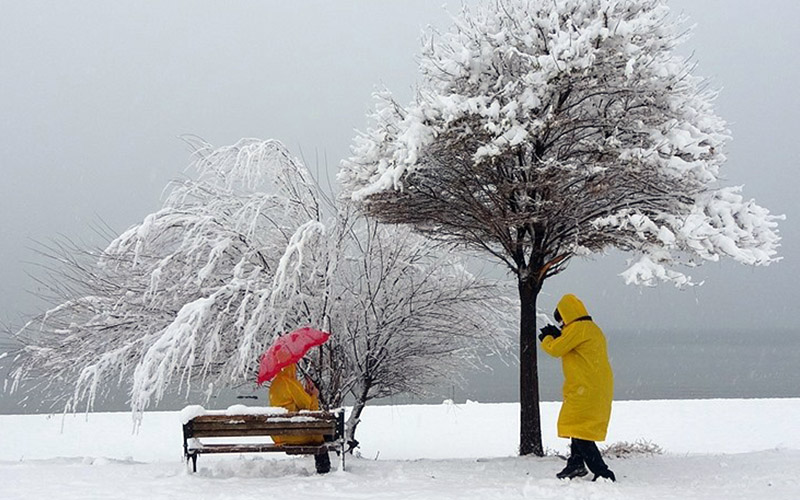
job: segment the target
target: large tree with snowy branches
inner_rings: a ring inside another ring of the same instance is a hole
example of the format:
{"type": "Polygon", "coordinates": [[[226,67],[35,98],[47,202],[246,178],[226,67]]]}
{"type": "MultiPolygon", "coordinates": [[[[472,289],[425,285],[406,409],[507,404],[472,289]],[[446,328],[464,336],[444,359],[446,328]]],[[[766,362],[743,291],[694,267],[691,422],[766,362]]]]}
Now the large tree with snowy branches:
{"type": "Polygon", "coordinates": [[[323,197],[304,165],[276,141],[243,140],[233,146],[216,149],[197,143],[194,165],[197,177],[175,184],[160,209],[114,239],[105,249],[97,253],[54,247],[49,254],[57,260],[52,273],[41,281],[52,289],[57,306],[32,320],[14,336],[24,345],[17,354],[11,375],[14,389],[20,387],[50,395],[70,408],[93,402],[119,387],[129,392],[131,406],[136,415],[174,390],[197,395],[197,388],[210,394],[242,384],[254,384],[259,358],[277,335],[308,324],[331,331],[329,342],[309,355],[304,369],[320,386],[320,400],[328,407],[341,405],[348,394],[355,398],[347,433],[351,443],[364,405],[372,398],[405,393],[424,393],[441,377],[453,378],[488,353],[504,350],[508,343],[502,324],[507,312],[497,284],[472,275],[445,250],[403,228],[378,227],[341,204],[328,221],[323,221],[323,197]]]}
{"type": "Polygon", "coordinates": [[[488,0],[473,8],[465,7],[447,33],[433,33],[424,42],[420,61],[421,81],[411,103],[403,106],[386,91],[377,93],[370,128],[355,139],[352,157],[343,163],[339,177],[351,197],[369,214],[385,222],[411,224],[422,233],[484,251],[503,262],[516,277],[520,301],[520,453],[542,455],[536,349],[536,300],[544,282],[564,269],[570,259],[616,248],[637,255],[622,275],[627,283],[652,284],[663,280],[682,287],[692,282],[682,269],[725,256],[750,265],[766,265],[777,260],[777,217],[740,194],[740,188],[719,186],[718,180],[729,130],[711,108],[715,95],[704,80],[693,74],[694,63],[674,51],[687,32],[673,19],[664,0],[488,0]]]}

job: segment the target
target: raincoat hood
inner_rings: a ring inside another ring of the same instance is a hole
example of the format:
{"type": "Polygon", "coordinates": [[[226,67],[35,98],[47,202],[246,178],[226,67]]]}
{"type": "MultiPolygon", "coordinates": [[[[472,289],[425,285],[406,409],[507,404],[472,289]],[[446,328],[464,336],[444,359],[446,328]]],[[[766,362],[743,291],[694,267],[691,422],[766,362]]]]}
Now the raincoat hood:
{"type": "Polygon", "coordinates": [[[578,319],[589,315],[583,303],[574,294],[565,294],[560,300],[557,306],[557,309],[563,320],[564,325],[568,325],[578,319]]]}
{"type": "Polygon", "coordinates": [[[287,377],[291,379],[296,379],[296,364],[290,364],[283,368],[275,377],[287,377]]]}

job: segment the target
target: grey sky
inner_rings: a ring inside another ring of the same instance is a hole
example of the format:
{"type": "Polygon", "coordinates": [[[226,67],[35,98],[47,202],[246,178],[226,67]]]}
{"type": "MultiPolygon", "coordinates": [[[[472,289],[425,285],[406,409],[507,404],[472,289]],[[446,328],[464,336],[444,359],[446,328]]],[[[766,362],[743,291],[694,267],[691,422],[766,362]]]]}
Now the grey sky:
{"type": "MultiPolygon", "coordinates": [[[[31,245],[62,234],[75,239],[92,238],[89,226],[101,218],[119,232],[158,208],[162,189],[169,180],[183,174],[189,152],[177,136],[193,133],[220,147],[243,137],[278,138],[310,165],[333,178],[356,130],[362,128],[375,86],[385,84],[403,100],[410,98],[421,31],[428,24],[447,25],[447,15],[440,2],[428,0],[207,1],[131,2],[85,1],[0,1],[0,212],[3,226],[0,247],[0,321],[15,323],[41,306],[24,290],[37,286],[25,273],[33,271],[31,245]]],[[[764,269],[731,264],[708,264],[693,275],[707,284],[684,292],[665,287],[642,289],[625,286],[617,274],[623,270],[624,256],[614,255],[572,264],[564,274],[547,283],[539,304],[549,311],[567,290],[581,296],[605,330],[710,329],[748,330],[761,336],[778,329],[796,329],[795,302],[798,295],[798,201],[796,192],[800,106],[797,99],[800,3],[795,0],[702,0],[673,0],[672,11],[683,11],[698,25],[686,51],[695,51],[700,73],[724,89],[716,110],[729,121],[733,134],[724,175],[730,184],[745,184],[745,195],[789,219],[781,225],[783,262],[764,269]]]]}

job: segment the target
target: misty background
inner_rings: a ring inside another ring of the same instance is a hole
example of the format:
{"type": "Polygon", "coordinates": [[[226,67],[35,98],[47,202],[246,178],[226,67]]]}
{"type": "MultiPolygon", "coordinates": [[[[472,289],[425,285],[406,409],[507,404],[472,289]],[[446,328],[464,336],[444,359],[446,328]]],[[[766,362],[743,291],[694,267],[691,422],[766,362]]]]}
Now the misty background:
{"type": "MultiPolygon", "coordinates": [[[[117,234],[157,210],[166,184],[186,174],[190,151],[179,136],[193,134],[219,147],[244,137],[277,138],[306,163],[323,186],[335,185],[335,176],[357,130],[364,129],[372,92],[386,85],[402,103],[410,100],[417,77],[416,58],[425,26],[445,28],[461,3],[424,0],[359,0],[238,1],[100,2],[0,1],[0,263],[0,324],[12,329],[49,305],[37,297],[40,258],[33,248],[61,236],[93,246],[103,242],[92,229],[101,223],[117,234]]],[[[729,262],[707,263],[691,275],[704,285],[680,291],[668,285],[645,289],[625,286],[618,274],[625,268],[626,255],[616,253],[572,262],[566,272],[545,283],[538,305],[549,313],[563,293],[577,293],[606,334],[615,374],[617,399],[800,396],[800,337],[795,305],[800,291],[798,280],[798,138],[800,65],[798,61],[800,4],[792,0],[703,0],[670,0],[673,14],[685,14],[696,29],[681,51],[697,60],[697,72],[722,90],[715,109],[728,122],[733,136],[722,176],[726,185],[744,185],[744,195],[787,219],[780,224],[782,262],[765,268],[753,268],[729,262]]],[[[473,375],[465,388],[442,385],[431,400],[517,401],[518,367],[493,361],[494,371],[473,375]]],[[[544,400],[560,400],[561,365],[540,352],[540,383],[544,400]]],[[[0,413],[33,411],[36,405],[18,406],[15,398],[0,392],[0,413]]],[[[260,395],[251,388],[238,388],[229,398],[260,395]]],[[[125,408],[124,395],[100,408],[125,408]]],[[[505,271],[487,264],[488,271],[502,276],[505,271]]],[[[172,401],[161,407],[178,408],[184,403],[172,401]]],[[[0,338],[0,355],[10,344],[0,338]]]]}

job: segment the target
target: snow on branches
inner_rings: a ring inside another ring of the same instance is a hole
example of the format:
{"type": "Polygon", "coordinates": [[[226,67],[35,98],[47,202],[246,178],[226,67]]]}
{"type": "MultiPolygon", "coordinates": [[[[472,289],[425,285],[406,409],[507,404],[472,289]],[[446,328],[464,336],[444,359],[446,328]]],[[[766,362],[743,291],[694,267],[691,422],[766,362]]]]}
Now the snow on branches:
{"type": "Polygon", "coordinates": [[[70,410],[83,403],[89,408],[117,386],[128,389],[131,407],[136,415],[178,389],[186,396],[254,382],[259,359],[276,335],[310,324],[332,331],[332,339],[310,359],[305,370],[319,383],[322,401],[336,406],[351,392],[362,407],[370,398],[405,392],[423,392],[436,376],[450,376],[487,352],[507,347],[505,303],[497,284],[471,276],[445,249],[435,247],[402,228],[383,228],[354,216],[345,203],[330,221],[321,221],[320,194],[307,169],[278,142],[248,139],[220,149],[197,143],[192,167],[196,178],[173,184],[162,208],[115,238],[103,251],[84,253],[80,261],[65,250],[54,253],[53,258],[68,265],[59,275],[69,286],[52,285],[60,304],[23,326],[16,336],[24,345],[12,370],[13,390],[25,387],[50,392],[70,410]]]}
{"type": "Polygon", "coordinates": [[[415,98],[406,107],[396,102],[388,91],[377,92],[371,127],[354,140],[352,157],[343,163],[339,178],[353,199],[383,221],[409,223],[433,236],[455,240],[490,252],[521,276],[535,274],[543,263],[556,262],[543,277],[558,273],[572,256],[599,252],[615,247],[641,256],[624,275],[627,282],[651,284],[658,279],[681,285],[691,282],[677,267],[726,256],[747,264],[765,265],[777,260],[777,217],[732,190],[717,184],[729,130],[712,109],[715,94],[703,79],[692,74],[693,64],[673,51],[686,35],[663,0],[495,0],[464,8],[447,33],[432,33],[424,43],[420,63],[421,80],[415,98]]]}
{"type": "Polygon", "coordinates": [[[316,188],[305,168],[276,141],[241,140],[235,145],[214,150],[206,144],[197,144],[192,166],[198,178],[175,183],[161,208],[117,237],[91,261],[71,270],[76,287],[69,288],[65,302],[29,323],[18,335],[27,337],[27,347],[13,375],[47,388],[50,384],[74,383],[74,393],[67,398],[69,407],[83,401],[91,408],[101,387],[108,392],[110,383],[131,384],[131,408],[139,412],[163,397],[167,389],[177,387],[187,392],[199,384],[224,381],[230,385],[252,379],[255,361],[277,328],[269,303],[277,266],[293,233],[306,221],[319,216],[316,188]]]}
{"type": "Polygon", "coordinates": [[[693,71],[692,63],[673,52],[684,35],[663,0],[485,0],[473,8],[465,6],[448,32],[431,34],[423,43],[420,65],[421,78],[414,99],[404,107],[387,91],[377,92],[369,130],[355,137],[350,158],[343,163],[338,177],[348,195],[368,214],[383,222],[408,224],[427,236],[464,245],[494,256],[516,274],[520,298],[520,454],[544,454],[541,438],[536,371],[536,301],[544,281],[564,270],[570,259],[616,248],[638,255],[623,276],[627,283],[652,284],[661,280],[681,286],[692,282],[681,268],[726,256],[747,264],[766,265],[777,260],[777,218],[733,190],[717,185],[729,131],[711,107],[716,94],[693,71]]]}

